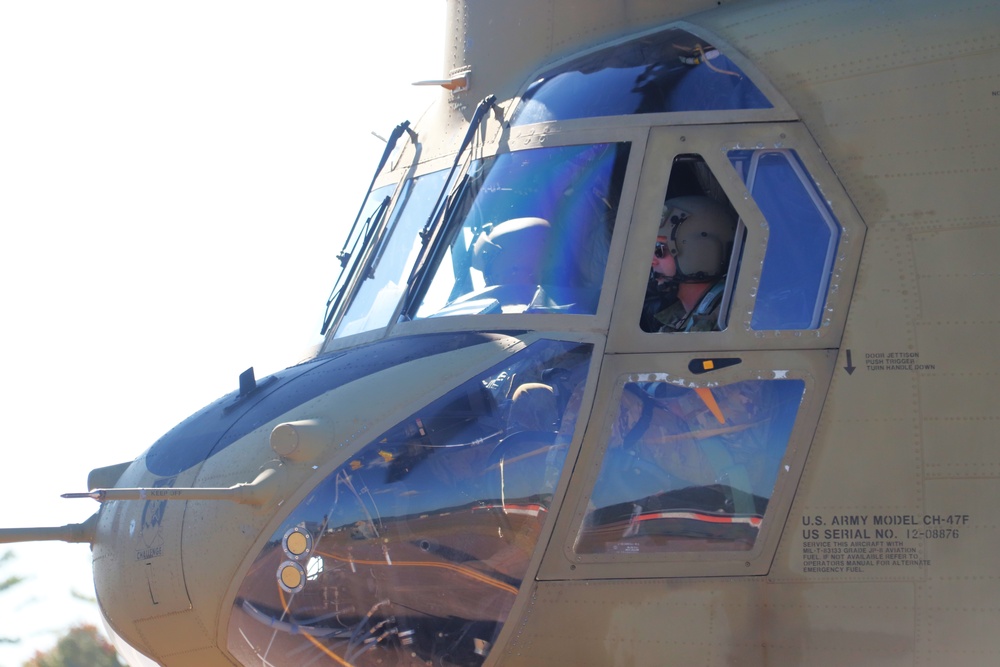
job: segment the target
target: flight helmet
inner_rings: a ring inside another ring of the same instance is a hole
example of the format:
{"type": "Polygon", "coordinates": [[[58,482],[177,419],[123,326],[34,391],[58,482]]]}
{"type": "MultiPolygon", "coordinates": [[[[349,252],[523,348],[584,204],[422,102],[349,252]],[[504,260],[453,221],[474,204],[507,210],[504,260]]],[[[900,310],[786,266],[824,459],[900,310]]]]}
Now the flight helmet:
{"type": "Polygon", "coordinates": [[[706,196],[683,196],[670,199],[664,203],[659,235],[665,237],[668,250],[674,258],[677,268],[675,279],[679,282],[707,282],[715,280],[726,274],[735,236],[736,219],[724,205],[706,196]]]}
{"type": "Polygon", "coordinates": [[[472,266],[482,272],[487,285],[535,285],[539,283],[548,258],[548,249],[552,231],[549,221],[535,217],[525,217],[505,221],[494,226],[488,231],[479,236],[473,247],[472,266]]]}

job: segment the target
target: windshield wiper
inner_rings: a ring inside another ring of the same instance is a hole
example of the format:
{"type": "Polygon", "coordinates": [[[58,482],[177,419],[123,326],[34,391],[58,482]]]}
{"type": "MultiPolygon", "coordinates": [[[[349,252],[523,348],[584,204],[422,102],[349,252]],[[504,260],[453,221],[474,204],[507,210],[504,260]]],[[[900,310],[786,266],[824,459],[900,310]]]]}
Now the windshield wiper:
{"type": "Polygon", "coordinates": [[[341,304],[346,290],[355,272],[358,257],[363,256],[373,237],[373,230],[377,228],[390,200],[387,196],[375,213],[366,220],[362,231],[354,235],[367,203],[376,180],[387,162],[399,139],[406,132],[415,137],[409,126],[409,121],[404,121],[394,128],[387,142],[381,158],[377,166],[358,212],[341,250],[336,257],[340,262],[341,270],[328,298],[320,334],[325,335],[341,304]],[[348,272],[347,267],[353,257],[355,260],[348,272]],[[357,246],[362,239],[361,248],[357,246]]]}
{"type": "MultiPolygon", "coordinates": [[[[343,301],[348,287],[353,284],[356,273],[361,262],[356,260],[345,274],[344,267],[342,267],[341,273],[327,301],[323,324],[319,334],[324,335],[343,301]]],[[[379,204],[376,210],[365,222],[362,229],[362,234],[358,238],[363,238],[362,251],[369,246],[376,230],[379,228],[390,203],[390,197],[386,196],[379,204]]]]}
{"type": "Polygon", "coordinates": [[[420,233],[422,248],[407,282],[409,287],[401,314],[410,318],[416,295],[422,292],[428,266],[432,264],[438,242],[451,226],[450,222],[453,215],[453,204],[460,198],[468,179],[465,174],[453,187],[449,187],[466,151],[487,114],[496,104],[496,95],[489,95],[480,102],[473,115],[466,133],[456,154],[455,159],[426,223],[420,233]]]}

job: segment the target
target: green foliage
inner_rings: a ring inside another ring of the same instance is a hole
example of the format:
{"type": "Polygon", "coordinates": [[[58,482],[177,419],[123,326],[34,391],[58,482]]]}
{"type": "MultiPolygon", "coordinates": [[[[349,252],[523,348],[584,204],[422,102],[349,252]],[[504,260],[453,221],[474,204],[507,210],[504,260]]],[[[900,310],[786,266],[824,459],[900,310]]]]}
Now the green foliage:
{"type": "Polygon", "coordinates": [[[81,592],[75,589],[71,589],[70,593],[71,597],[78,600],[96,605],[97,603],[96,597],[81,592]]]}
{"type": "Polygon", "coordinates": [[[123,667],[113,647],[99,635],[96,628],[90,625],[82,625],[70,629],[57,643],[53,649],[45,653],[37,652],[33,658],[22,667],[123,667]]]}
{"type": "MultiPolygon", "coordinates": [[[[22,582],[25,578],[16,576],[10,576],[5,579],[0,581],[0,594],[5,591],[22,582]]],[[[13,552],[8,551],[0,556],[0,567],[14,558],[13,552]]],[[[19,639],[0,636],[0,644],[13,644],[18,643],[19,639]]]]}
{"type": "Polygon", "coordinates": [[[24,577],[11,576],[1,581],[0,582],[0,593],[24,581],[24,577]]]}
{"type": "MultiPolygon", "coordinates": [[[[113,647],[99,634],[93,625],[81,625],[70,629],[57,642],[56,646],[48,652],[39,652],[23,667],[122,667],[123,663],[119,659],[113,647]]],[[[9,576],[0,581],[0,594],[23,582],[25,577],[9,576]]],[[[4,566],[14,559],[14,552],[8,551],[0,555],[0,567],[4,566]]],[[[92,597],[73,591],[72,595],[78,599],[89,602],[96,602],[92,597]]],[[[18,644],[19,639],[0,636],[0,644],[18,644]]]]}
{"type": "MultiPolygon", "coordinates": [[[[16,576],[10,576],[0,582],[0,593],[22,582],[25,578],[16,576]]],[[[13,552],[7,550],[0,558],[0,566],[14,558],[13,552]]]]}

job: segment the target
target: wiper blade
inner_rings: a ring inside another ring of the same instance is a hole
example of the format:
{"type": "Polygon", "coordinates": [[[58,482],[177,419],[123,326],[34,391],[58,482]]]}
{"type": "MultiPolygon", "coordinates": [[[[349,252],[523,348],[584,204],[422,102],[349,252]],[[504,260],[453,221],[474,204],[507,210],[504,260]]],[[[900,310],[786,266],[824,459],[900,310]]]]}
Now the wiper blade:
{"type": "Polygon", "coordinates": [[[387,162],[399,139],[405,133],[409,133],[412,138],[416,136],[409,128],[409,121],[404,121],[395,127],[391,133],[358,212],[341,250],[336,257],[340,262],[341,270],[327,300],[320,334],[324,336],[336,314],[354,274],[358,256],[363,256],[373,237],[372,230],[376,228],[388,205],[388,198],[379,205],[379,209],[365,221],[362,231],[355,234],[376,180],[387,162]],[[348,271],[348,266],[352,258],[356,259],[348,271]],[[357,246],[361,243],[360,250],[357,246]],[[367,233],[363,230],[367,227],[367,233]]]}
{"type": "MultiPolygon", "coordinates": [[[[346,274],[343,266],[339,277],[326,303],[326,309],[320,335],[325,334],[338,311],[342,303],[348,287],[353,284],[357,269],[361,265],[361,261],[354,261],[346,274]]],[[[386,195],[375,211],[365,222],[359,239],[363,237],[362,252],[368,247],[388,208],[391,198],[386,195]]]]}
{"type": "Polygon", "coordinates": [[[341,267],[344,268],[352,255],[353,247],[351,252],[347,252],[347,247],[361,217],[366,205],[374,184],[389,158],[398,140],[409,128],[409,121],[404,121],[395,127],[386,143],[386,145],[378,165],[375,171],[350,231],[345,240],[344,248],[338,253],[337,258],[341,263],[341,267]]]}
{"type": "Polygon", "coordinates": [[[421,238],[426,242],[432,232],[432,227],[441,214],[442,204],[446,201],[445,196],[448,189],[448,185],[451,181],[465,151],[471,143],[475,133],[481,124],[487,113],[495,104],[496,100],[495,95],[489,95],[480,102],[471,119],[468,129],[456,154],[455,159],[432,211],[424,227],[420,233],[421,238]]]}
{"type": "Polygon", "coordinates": [[[459,199],[468,179],[464,175],[450,190],[449,187],[466,151],[487,114],[496,104],[496,95],[489,95],[480,102],[473,115],[466,133],[456,154],[455,159],[430,215],[420,234],[423,246],[407,282],[410,287],[402,311],[403,315],[410,316],[417,294],[421,292],[427,268],[431,263],[437,241],[450,226],[453,204],[459,199]]]}

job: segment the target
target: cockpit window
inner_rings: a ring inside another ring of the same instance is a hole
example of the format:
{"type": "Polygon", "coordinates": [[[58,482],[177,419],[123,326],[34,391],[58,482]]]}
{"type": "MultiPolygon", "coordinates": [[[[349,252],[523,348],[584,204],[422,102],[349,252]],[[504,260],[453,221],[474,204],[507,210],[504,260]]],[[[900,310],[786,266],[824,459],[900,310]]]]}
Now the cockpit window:
{"type": "Polygon", "coordinates": [[[377,437],[317,485],[278,528],[254,562],[235,599],[229,629],[228,649],[242,663],[280,667],[315,664],[480,666],[485,661],[509,613],[545,523],[578,417],[570,399],[585,382],[593,346],[542,340],[457,387],[377,437]]]}
{"type": "Polygon", "coordinates": [[[356,220],[349,232],[342,251],[336,256],[342,266],[327,303],[321,332],[325,333],[329,325],[343,310],[351,287],[355,284],[373,237],[383,220],[393,193],[395,189],[395,185],[387,185],[370,191],[356,220]]]}
{"type": "Polygon", "coordinates": [[[539,148],[502,154],[472,162],[451,208],[443,247],[432,250],[432,276],[416,288],[422,291],[414,317],[421,318],[463,314],[502,313],[559,313],[592,314],[596,311],[629,152],[629,143],[539,148]]]}
{"type": "Polygon", "coordinates": [[[385,231],[375,246],[365,266],[366,272],[334,336],[338,338],[387,326],[406,287],[405,283],[420,248],[419,230],[426,222],[447,176],[447,170],[441,170],[405,182],[385,231]]]}
{"type": "Polygon", "coordinates": [[[524,125],[541,122],[606,116],[674,112],[772,108],[772,104],[748,77],[726,56],[710,43],[684,30],[674,28],[594,52],[550,70],[529,86],[513,115],[512,125],[524,125]]]}
{"type": "Polygon", "coordinates": [[[733,254],[737,239],[743,237],[737,215],[714,175],[700,155],[683,153],[674,159],[654,245],[650,249],[651,265],[639,325],[642,330],[651,333],[682,333],[724,330],[726,326],[727,287],[734,283],[736,268],[733,254]]]}
{"type": "Polygon", "coordinates": [[[578,554],[630,554],[752,549],[760,530],[804,392],[804,381],[790,380],[751,380],[706,388],[681,387],[664,381],[624,383],[617,415],[613,420],[606,453],[575,548],[578,554]]]}
{"type": "Polygon", "coordinates": [[[816,329],[820,326],[842,228],[794,150],[762,150],[736,150],[729,153],[730,160],[742,177],[768,224],[767,246],[751,322],[752,330],[816,329]]]}

